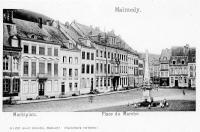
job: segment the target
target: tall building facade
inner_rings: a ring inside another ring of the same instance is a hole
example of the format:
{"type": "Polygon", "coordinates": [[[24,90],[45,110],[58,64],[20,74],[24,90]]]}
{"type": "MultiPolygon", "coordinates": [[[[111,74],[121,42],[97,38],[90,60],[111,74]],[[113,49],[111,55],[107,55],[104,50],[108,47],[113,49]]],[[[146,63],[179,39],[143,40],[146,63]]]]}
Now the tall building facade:
{"type": "Polygon", "coordinates": [[[169,72],[170,80],[170,87],[188,87],[188,61],[189,45],[187,45],[183,47],[172,47],[171,50],[171,55],[169,63],[170,68],[169,72]]]}
{"type": "Polygon", "coordinates": [[[13,14],[12,10],[3,10],[3,53],[3,99],[5,100],[10,98],[10,97],[14,98],[18,98],[20,91],[21,84],[20,81],[20,75],[21,49],[22,51],[21,44],[21,40],[17,34],[16,26],[14,22],[13,21],[13,14]]]}
{"type": "Polygon", "coordinates": [[[160,56],[159,60],[160,64],[160,73],[159,71],[160,77],[160,86],[163,87],[169,87],[170,85],[169,86],[170,82],[169,84],[170,79],[169,78],[169,63],[171,54],[171,50],[169,49],[163,49],[160,56]]]}
{"type": "Polygon", "coordinates": [[[196,48],[191,48],[189,49],[188,64],[188,87],[193,88],[197,87],[196,86],[196,48]]]}

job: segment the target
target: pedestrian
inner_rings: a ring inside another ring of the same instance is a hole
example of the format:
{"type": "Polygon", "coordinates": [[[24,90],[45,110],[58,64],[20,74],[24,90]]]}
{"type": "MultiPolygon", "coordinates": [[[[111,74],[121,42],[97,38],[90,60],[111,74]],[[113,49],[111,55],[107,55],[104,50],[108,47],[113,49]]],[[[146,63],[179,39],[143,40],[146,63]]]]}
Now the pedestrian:
{"type": "Polygon", "coordinates": [[[92,103],[93,101],[93,96],[89,96],[89,102],[92,103]]]}
{"type": "Polygon", "coordinates": [[[185,91],[183,89],[183,95],[185,95],[185,91]]]}

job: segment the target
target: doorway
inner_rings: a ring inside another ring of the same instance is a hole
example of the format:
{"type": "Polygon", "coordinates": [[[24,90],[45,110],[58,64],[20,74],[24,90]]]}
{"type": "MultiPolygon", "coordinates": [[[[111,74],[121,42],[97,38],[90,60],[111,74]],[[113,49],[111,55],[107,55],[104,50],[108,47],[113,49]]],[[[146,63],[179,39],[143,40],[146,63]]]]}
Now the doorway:
{"type": "Polygon", "coordinates": [[[44,96],[44,81],[40,81],[39,84],[39,96],[44,96]]]}
{"type": "Polygon", "coordinates": [[[66,83],[62,82],[61,89],[61,94],[64,95],[65,93],[65,84],[66,83]]]}
{"type": "Polygon", "coordinates": [[[191,89],[191,79],[189,79],[189,84],[188,84],[191,89]]]}
{"type": "Polygon", "coordinates": [[[178,80],[175,80],[175,87],[178,87],[178,80]]]}

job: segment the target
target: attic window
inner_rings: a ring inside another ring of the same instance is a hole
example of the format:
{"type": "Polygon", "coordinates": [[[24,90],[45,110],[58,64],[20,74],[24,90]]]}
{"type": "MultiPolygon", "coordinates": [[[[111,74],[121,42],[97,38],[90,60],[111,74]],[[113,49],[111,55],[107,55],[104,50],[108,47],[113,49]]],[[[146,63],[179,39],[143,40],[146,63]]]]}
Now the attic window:
{"type": "Polygon", "coordinates": [[[174,60],[172,62],[174,66],[176,63],[176,61],[174,60]]]}
{"type": "Polygon", "coordinates": [[[195,58],[193,56],[192,61],[195,62],[195,58]]]}

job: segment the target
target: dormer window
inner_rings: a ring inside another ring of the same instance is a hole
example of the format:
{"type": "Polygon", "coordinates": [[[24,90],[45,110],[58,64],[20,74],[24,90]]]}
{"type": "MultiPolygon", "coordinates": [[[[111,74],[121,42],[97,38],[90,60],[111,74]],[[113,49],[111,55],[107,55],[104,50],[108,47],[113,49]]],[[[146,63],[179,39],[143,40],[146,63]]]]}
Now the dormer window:
{"type": "Polygon", "coordinates": [[[32,36],[30,37],[34,39],[36,37],[34,35],[30,35],[32,36]]]}
{"type": "Polygon", "coordinates": [[[183,60],[180,62],[183,64],[185,64],[185,61],[183,60]]]}
{"type": "Polygon", "coordinates": [[[172,62],[174,66],[176,63],[176,61],[174,60],[172,62]]]}
{"type": "Polygon", "coordinates": [[[18,42],[19,42],[17,38],[15,36],[11,41],[11,46],[14,47],[19,47],[18,42]]]}

